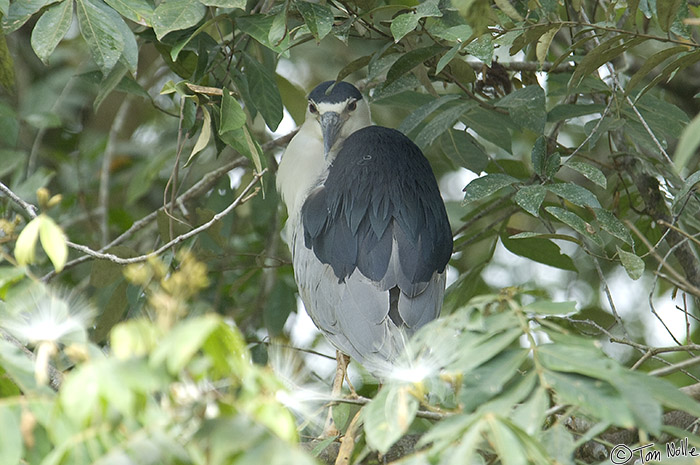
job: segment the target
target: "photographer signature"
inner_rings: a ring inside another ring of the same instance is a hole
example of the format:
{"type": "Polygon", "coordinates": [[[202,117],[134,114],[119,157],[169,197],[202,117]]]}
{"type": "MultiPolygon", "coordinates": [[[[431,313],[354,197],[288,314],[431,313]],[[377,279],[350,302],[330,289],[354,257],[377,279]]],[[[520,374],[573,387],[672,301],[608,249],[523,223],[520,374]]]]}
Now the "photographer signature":
{"type": "MultiPolygon", "coordinates": [[[[662,458],[662,451],[655,449],[650,449],[655,443],[650,443],[639,447],[631,448],[624,444],[617,444],[611,451],[610,456],[610,460],[613,464],[619,465],[629,462],[637,453],[642,464],[652,461],[660,461],[662,458]]],[[[665,454],[666,458],[695,457],[700,457],[700,452],[696,447],[690,446],[687,436],[677,444],[672,442],[666,443],[666,447],[665,454]]]]}

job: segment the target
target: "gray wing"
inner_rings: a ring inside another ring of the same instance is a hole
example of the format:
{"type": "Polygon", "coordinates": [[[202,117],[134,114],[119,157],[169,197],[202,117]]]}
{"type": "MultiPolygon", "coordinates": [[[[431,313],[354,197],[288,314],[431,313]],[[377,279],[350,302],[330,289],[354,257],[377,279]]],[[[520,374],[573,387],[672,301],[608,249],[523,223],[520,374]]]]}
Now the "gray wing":
{"type": "Polygon", "coordinates": [[[444,205],[430,166],[418,147],[400,132],[386,128],[371,126],[355,132],[347,139],[330,167],[325,181],[310,193],[303,204],[301,216],[304,246],[322,263],[331,266],[337,284],[346,284],[361,293],[360,283],[349,283],[349,279],[360,273],[373,287],[366,287],[366,292],[380,292],[389,303],[373,309],[377,321],[388,316],[395,324],[411,332],[437,316],[444,291],[444,271],[452,251],[452,236],[444,205]]]}
{"type": "Polygon", "coordinates": [[[396,326],[389,316],[390,296],[388,291],[358,272],[353,273],[340,283],[331,266],[320,262],[313,252],[304,246],[300,221],[294,229],[292,244],[295,278],[307,312],[315,324],[335,347],[352,357],[372,372],[379,373],[386,370],[388,362],[395,359],[401,352],[407,337],[406,330],[396,326]]]}

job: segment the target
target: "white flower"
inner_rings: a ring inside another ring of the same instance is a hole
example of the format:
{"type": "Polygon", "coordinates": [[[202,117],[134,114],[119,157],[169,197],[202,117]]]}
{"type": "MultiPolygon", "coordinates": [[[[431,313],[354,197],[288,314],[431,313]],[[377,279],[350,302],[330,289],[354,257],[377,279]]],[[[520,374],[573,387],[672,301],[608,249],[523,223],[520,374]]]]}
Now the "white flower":
{"type": "Polygon", "coordinates": [[[65,344],[87,342],[87,328],[91,324],[94,314],[94,310],[85,300],[75,293],[57,290],[40,284],[34,284],[24,292],[9,299],[0,310],[0,326],[22,342],[26,344],[37,344],[41,342],[49,342],[65,344]]]}

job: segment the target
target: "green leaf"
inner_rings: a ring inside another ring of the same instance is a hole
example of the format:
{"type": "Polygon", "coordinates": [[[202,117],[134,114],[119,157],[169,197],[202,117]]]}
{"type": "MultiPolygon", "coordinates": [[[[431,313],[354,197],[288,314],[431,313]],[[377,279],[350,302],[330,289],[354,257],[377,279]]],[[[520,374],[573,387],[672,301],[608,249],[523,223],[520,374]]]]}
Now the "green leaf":
{"type": "Polygon", "coordinates": [[[461,43],[456,44],[441,57],[436,66],[435,73],[436,75],[440,73],[455,57],[462,47],[461,43]]]}
{"type": "Polygon", "coordinates": [[[543,66],[547,58],[550,46],[555,36],[559,30],[561,26],[555,25],[541,36],[538,40],[536,46],[536,56],[541,66],[543,66]]]}
{"type": "Polygon", "coordinates": [[[524,312],[534,313],[548,315],[563,315],[576,312],[576,302],[574,301],[556,302],[540,300],[531,303],[523,307],[524,312]]]}
{"type": "Polygon", "coordinates": [[[341,81],[351,74],[363,68],[368,65],[372,58],[370,54],[356,59],[352,61],[343,67],[338,73],[335,80],[337,81],[341,81]]]}
{"type": "Polygon", "coordinates": [[[390,29],[395,42],[398,42],[409,33],[413,31],[417,27],[420,17],[416,12],[411,11],[411,12],[400,14],[391,21],[390,29]]]}
{"type": "Polygon", "coordinates": [[[189,166],[194,159],[195,156],[205,148],[208,144],[211,138],[211,115],[209,111],[205,106],[201,106],[200,108],[202,112],[203,120],[202,128],[200,133],[190,155],[187,160],[184,166],[185,167],[189,166]]]}
{"type": "Polygon", "coordinates": [[[73,19],[73,3],[70,1],[64,1],[49,7],[37,22],[32,31],[31,38],[31,47],[44,64],[48,64],[48,59],[69,29],[73,19]]]}
{"type": "Polygon", "coordinates": [[[404,37],[416,28],[421,18],[432,16],[439,16],[442,14],[440,11],[436,0],[428,0],[419,3],[415,8],[415,10],[405,13],[403,13],[393,18],[391,22],[390,29],[395,42],[397,43],[404,37]]]}
{"type": "Polygon", "coordinates": [[[9,34],[20,28],[31,17],[45,6],[56,1],[54,0],[13,0],[8,6],[5,14],[2,15],[2,29],[5,34],[9,34]]]}
{"type": "Polygon", "coordinates": [[[160,366],[165,363],[169,372],[175,374],[179,373],[202,347],[211,334],[222,324],[220,318],[212,314],[185,320],[181,322],[165,335],[151,355],[150,362],[153,367],[160,366]]]}
{"type": "Polygon", "coordinates": [[[526,29],[523,33],[514,39],[510,48],[509,52],[512,57],[514,55],[528,45],[538,40],[545,33],[551,29],[551,24],[540,24],[526,29]]]}
{"type": "Polygon", "coordinates": [[[595,208],[594,211],[597,220],[602,229],[631,246],[634,246],[634,241],[630,232],[624,224],[612,213],[606,210],[595,208]]]}
{"type": "Polygon", "coordinates": [[[2,266],[0,269],[0,299],[6,299],[8,289],[14,284],[20,281],[24,278],[25,274],[24,270],[18,267],[14,266],[2,266]]]}
{"type": "Polygon", "coordinates": [[[597,46],[591,51],[586,54],[575,69],[570,79],[569,84],[570,89],[578,87],[586,76],[592,73],[607,62],[611,61],[629,49],[647,40],[646,38],[634,37],[626,40],[621,44],[619,44],[620,36],[616,36],[597,46]]]}
{"type": "Polygon", "coordinates": [[[109,13],[113,19],[114,24],[118,27],[121,32],[124,44],[124,48],[122,54],[122,60],[133,74],[137,74],[139,49],[134,33],[122,18],[122,17],[113,10],[109,9],[109,13]]]}
{"type": "Polygon", "coordinates": [[[328,6],[304,1],[296,1],[295,4],[297,9],[303,17],[305,23],[316,40],[318,42],[324,38],[327,34],[331,32],[334,20],[333,14],[328,6]]]}
{"type": "Polygon", "coordinates": [[[631,279],[636,280],[640,278],[643,274],[645,267],[644,261],[634,253],[627,252],[618,247],[617,246],[617,251],[620,257],[621,262],[626,271],[628,275],[631,279]]]}
{"type": "Polygon", "coordinates": [[[642,384],[635,383],[628,379],[627,382],[620,382],[626,378],[618,378],[617,380],[613,379],[612,383],[621,393],[625,402],[635,418],[635,426],[640,429],[655,435],[659,434],[661,429],[663,412],[660,404],[654,398],[646,387],[642,384]]]}
{"type": "Polygon", "coordinates": [[[461,24],[444,29],[440,28],[436,28],[433,32],[434,35],[442,39],[453,42],[457,42],[464,43],[468,42],[473,34],[473,29],[469,25],[465,24],[461,24]]]}
{"type": "MultiPolygon", "coordinates": [[[[102,312],[96,320],[90,334],[90,340],[95,343],[102,343],[107,340],[114,326],[124,320],[129,309],[129,302],[127,292],[129,289],[129,283],[123,279],[123,267],[119,276],[120,281],[116,283],[103,288],[100,294],[102,298],[98,305],[102,312]]],[[[135,256],[135,253],[132,251],[125,256],[135,256]]]]}
{"type": "Polygon", "coordinates": [[[424,149],[429,146],[440,136],[446,131],[452,128],[461,115],[474,105],[472,102],[464,102],[456,105],[441,112],[428,123],[425,126],[416,137],[415,142],[420,148],[424,149]]]}
{"type": "Polygon", "coordinates": [[[501,350],[495,356],[471,371],[469,375],[464,378],[464,389],[461,395],[465,411],[471,411],[502,392],[511,379],[519,375],[523,362],[527,359],[529,351],[521,348],[501,350]]]}
{"type": "Polygon", "coordinates": [[[166,35],[171,32],[186,29],[196,25],[204,16],[206,12],[206,7],[197,1],[185,0],[164,0],[154,9],[153,20],[153,28],[159,41],[166,35]]]}
{"type": "Polygon", "coordinates": [[[513,413],[510,417],[514,424],[523,429],[529,436],[536,436],[541,430],[544,419],[546,415],[546,411],[549,407],[549,394],[544,388],[540,387],[534,391],[526,401],[520,404],[514,409],[513,413]]]}
{"type": "Polygon", "coordinates": [[[399,386],[385,385],[379,392],[372,401],[364,408],[363,413],[365,436],[368,445],[384,455],[394,443],[403,436],[410,426],[418,410],[418,402],[409,392],[409,386],[399,386]]]}
{"type": "Polygon", "coordinates": [[[14,251],[15,258],[20,266],[24,266],[33,263],[35,259],[35,249],[36,243],[39,237],[39,231],[41,222],[40,215],[29,222],[20,233],[16,241],[14,251]]]}
{"type": "Polygon", "coordinates": [[[503,234],[500,238],[506,249],[515,254],[549,266],[569,271],[577,271],[572,259],[567,255],[563,254],[558,246],[553,242],[547,239],[537,238],[510,239],[503,234]]]}
{"type": "Polygon", "coordinates": [[[546,189],[541,185],[532,185],[530,186],[525,186],[519,189],[515,195],[514,199],[519,206],[532,215],[536,217],[539,216],[539,209],[546,195],[546,189]]]}
{"type": "Polygon", "coordinates": [[[439,7],[440,0],[426,0],[419,2],[415,9],[416,12],[421,18],[426,17],[438,17],[443,15],[439,7]]]}
{"type": "Polygon", "coordinates": [[[68,255],[68,251],[66,238],[60,227],[55,223],[51,217],[42,214],[37,218],[41,218],[39,229],[39,236],[42,247],[53,264],[56,272],[62,271],[66,263],[68,255]]]}
{"type": "Polygon", "coordinates": [[[568,210],[558,207],[550,206],[545,208],[546,211],[562,222],[569,226],[580,234],[592,240],[602,246],[603,244],[602,239],[597,234],[591,225],[574,213],[568,210]]]}
{"type": "Polygon", "coordinates": [[[495,334],[487,334],[477,337],[472,333],[464,333],[462,338],[459,342],[459,351],[454,354],[457,360],[453,362],[447,367],[457,370],[462,373],[468,373],[492,359],[512,345],[522,334],[521,328],[511,328],[504,331],[499,328],[495,334]]]}
{"type": "Polygon", "coordinates": [[[663,379],[657,378],[641,372],[624,371],[622,376],[615,380],[617,386],[622,392],[627,384],[633,384],[643,386],[648,393],[659,403],[671,409],[680,410],[694,416],[700,416],[700,403],[681,391],[672,383],[663,379]]]}
{"type": "Polygon", "coordinates": [[[505,187],[519,182],[518,179],[508,175],[499,173],[494,173],[472,180],[464,189],[465,194],[464,203],[467,203],[475,201],[490,195],[505,187]]]}
{"type": "Polygon", "coordinates": [[[259,14],[255,15],[240,16],[236,17],[236,26],[243,32],[249,35],[262,45],[278,53],[284,52],[289,46],[289,35],[288,33],[280,43],[270,43],[269,34],[273,26],[276,16],[259,14]]]}
{"type": "Polygon", "coordinates": [[[104,77],[100,83],[97,94],[93,103],[93,107],[96,113],[104,101],[122,81],[126,75],[127,71],[127,67],[120,62],[118,62],[104,77]]]}
{"type": "Polygon", "coordinates": [[[401,55],[399,59],[392,65],[388,72],[383,86],[386,87],[393,83],[405,74],[411,71],[418,66],[423,64],[427,60],[435,56],[443,51],[443,47],[438,45],[431,46],[415,49],[401,55]]]}
{"type": "Polygon", "coordinates": [[[0,435],[0,462],[4,465],[15,465],[19,464],[23,454],[23,442],[20,430],[19,409],[6,405],[0,405],[0,431],[3,431],[0,435]]]}
{"type": "Polygon", "coordinates": [[[263,165],[262,150],[250,133],[246,125],[244,127],[224,133],[219,135],[222,141],[223,141],[244,156],[253,161],[257,171],[261,171],[263,165]]]}
{"type": "Polygon", "coordinates": [[[479,174],[486,169],[489,159],[489,157],[484,148],[479,142],[466,131],[453,129],[450,129],[441,136],[440,145],[446,155],[458,166],[466,168],[475,173],[479,174]]]}
{"type": "Polygon", "coordinates": [[[285,37],[288,31],[287,28],[287,18],[285,10],[275,16],[270,28],[268,35],[268,39],[269,43],[274,44],[279,44],[285,37]]]}
{"type": "Polygon", "coordinates": [[[222,102],[220,112],[220,126],[218,132],[220,134],[243,127],[246,122],[246,115],[240,104],[228,91],[224,90],[222,97],[222,102]]]}
{"type": "Polygon", "coordinates": [[[465,123],[468,127],[476,132],[481,137],[503,149],[508,153],[512,152],[511,135],[508,129],[515,127],[509,117],[496,112],[484,109],[479,106],[475,106],[461,117],[461,121],[465,123]]]}
{"type": "Polygon", "coordinates": [[[605,104],[559,104],[554,107],[547,113],[547,122],[555,122],[592,114],[601,114],[605,108],[605,104]]]}
{"type": "Polygon", "coordinates": [[[523,18],[518,12],[512,5],[509,0],[494,0],[494,2],[499,9],[504,13],[511,19],[515,21],[523,21],[523,18]]]}
{"type": "MultiPolygon", "coordinates": [[[[630,91],[634,89],[642,80],[647,75],[657,66],[668,58],[681,53],[687,51],[687,47],[679,45],[677,46],[668,48],[655,53],[643,61],[642,65],[640,67],[631,77],[625,88],[625,93],[629,95],[630,91]]],[[[667,0],[662,3],[672,3],[667,0]]]]}
{"type": "Polygon", "coordinates": [[[199,0],[203,5],[224,8],[236,8],[240,9],[245,10],[246,6],[246,0],[199,0]]]}
{"type": "Polygon", "coordinates": [[[415,110],[403,120],[397,129],[405,134],[408,134],[421,124],[426,118],[446,103],[459,99],[459,95],[455,94],[451,94],[447,95],[441,96],[419,107],[415,110]]]}
{"type": "Polygon", "coordinates": [[[480,36],[468,44],[465,49],[469,54],[482,61],[487,65],[491,67],[494,50],[494,43],[491,34],[489,33],[480,36]]]}
{"type": "Polygon", "coordinates": [[[542,177],[546,177],[547,151],[547,144],[545,136],[539,136],[536,140],[533,146],[531,154],[531,159],[534,171],[538,176],[542,177]]]}
{"type": "Polygon", "coordinates": [[[283,117],[283,108],[282,99],[273,73],[260,63],[248,54],[244,54],[244,63],[250,95],[254,105],[263,117],[269,129],[272,131],[276,130],[283,117]]]}
{"type": "MultiPolygon", "coordinates": [[[[588,377],[575,374],[565,374],[547,370],[544,375],[547,383],[551,385],[559,404],[580,406],[586,412],[601,420],[626,428],[632,428],[635,423],[631,412],[617,390],[608,383],[599,381],[588,377]]],[[[556,346],[551,348],[556,351],[556,346]]]]}
{"type": "Polygon", "coordinates": [[[17,347],[5,340],[0,338],[0,366],[4,371],[4,376],[9,376],[16,385],[20,388],[23,393],[36,393],[49,397],[55,394],[53,390],[47,386],[38,385],[34,373],[34,362],[28,358],[26,354],[17,347]]]}
{"type": "Polygon", "coordinates": [[[121,56],[125,46],[123,35],[119,26],[114,19],[114,11],[102,2],[98,3],[94,0],[75,0],[76,11],[81,33],[88,45],[91,55],[97,64],[105,73],[112,69],[121,56]]]}
{"type": "Polygon", "coordinates": [[[572,183],[558,183],[554,184],[549,184],[545,186],[549,191],[578,206],[585,207],[600,208],[601,206],[595,195],[588,190],[582,187],[572,183]]]}
{"type": "Polygon", "coordinates": [[[565,465],[574,465],[573,455],[575,448],[575,443],[571,433],[560,423],[556,423],[550,428],[543,431],[542,442],[549,456],[554,459],[554,463],[565,465]]]}
{"type": "Polygon", "coordinates": [[[96,363],[88,363],[82,365],[71,371],[62,384],[60,392],[60,400],[68,418],[79,424],[83,424],[95,409],[99,398],[100,382],[100,378],[97,369],[96,363]]]}
{"type": "Polygon", "coordinates": [[[545,94],[543,89],[538,85],[531,85],[514,91],[506,96],[496,103],[496,106],[507,108],[513,121],[522,128],[529,129],[538,135],[543,133],[547,118],[547,114],[545,106],[545,94]]]}
{"type": "Polygon", "coordinates": [[[605,176],[601,170],[587,163],[575,161],[569,161],[563,166],[565,166],[578,172],[591,181],[603,188],[607,188],[607,180],[605,176]]]}
{"type": "Polygon", "coordinates": [[[686,178],[682,187],[674,197],[672,206],[674,213],[676,212],[679,207],[685,204],[686,198],[690,192],[694,189],[696,184],[700,183],[700,170],[695,172],[686,178]]]}
{"type": "Polygon", "coordinates": [[[122,16],[142,25],[152,27],[152,20],[154,9],[153,5],[146,0],[106,0],[104,1],[122,16]]]}
{"type": "Polygon", "coordinates": [[[683,5],[683,0],[664,0],[656,2],[657,17],[660,28],[665,32],[669,32],[670,28],[679,12],[681,5],[683,5]]]}
{"type": "Polygon", "coordinates": [[[683,170],[691,159],[697,154],[697,150],[700,145],[700,115],[696,115],[690,123],[685,128],[677,145],[673,160],[676,168],[679,172],[683,170]]]}
{"type": "Polygon", "coordinates": [[[503,465],[525,465],[528,463],[527,458],[527,454],[517,436],[511,428],[498,417],[491,415],[485,418],[486,422],[490,428],[486,433],[497,454],[503,465]]]}

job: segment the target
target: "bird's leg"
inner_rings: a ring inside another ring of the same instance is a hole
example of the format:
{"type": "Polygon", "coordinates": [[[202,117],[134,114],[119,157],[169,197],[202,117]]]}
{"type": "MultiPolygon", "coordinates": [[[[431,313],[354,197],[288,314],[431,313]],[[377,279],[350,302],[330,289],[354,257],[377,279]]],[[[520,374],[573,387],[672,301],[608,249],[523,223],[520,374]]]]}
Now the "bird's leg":
{"type": "Polygon", "coordinates": [[[351,358],[339,350],[336,350],[336,361],[337,363],[335,376],[332,389],[332,394],[335,399],[341,396],[342,390],[342,386],[343,382],[347,375],[347,367],[351,358]]]}
{"type": "MultiPolygon", "coordinates": [[[[350,398],[357,398],[359,397],[356,391],[349,378],[347,368],[349,364],[351,357],[337,350],[336,358],[338,366],[342,365],[343,366],[342,370],[343,372],[342,376],[347,384],[350,391],[350,398]]],[[[336,370],[336,377],[338,376],[338,372],[336,370]]],[[[342,381],[341,383],[341,391],[342,389],[342,381]]]]}
{"type": "MultiPolygon", "coordinates": [[[[343,380],[347,378],[347,367],[351,358],[337,349],[336,351],[336,371],[332,387],[331,395],[333,399],[339,398],[342,393],[343,380]]],[[[332,413],[332,405],[329,410],[322,437],[338,436],[339,432],[334,423],[332,413]]],[[[357,396],[356,392],[348,380],[352,395],[357,396]]]]}

